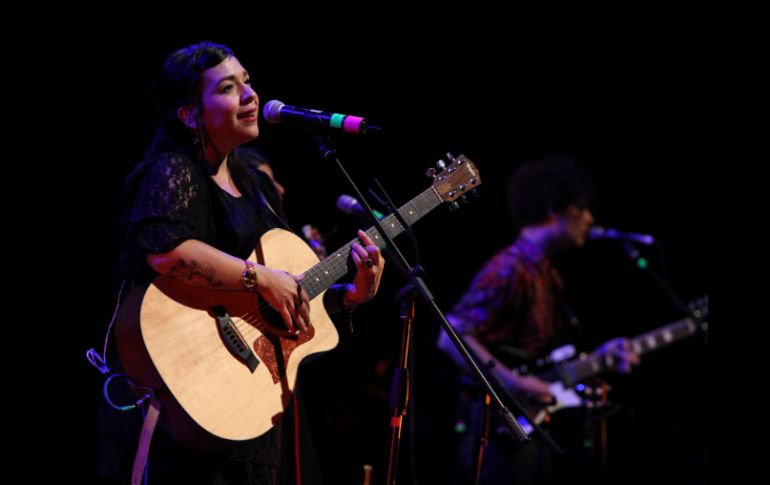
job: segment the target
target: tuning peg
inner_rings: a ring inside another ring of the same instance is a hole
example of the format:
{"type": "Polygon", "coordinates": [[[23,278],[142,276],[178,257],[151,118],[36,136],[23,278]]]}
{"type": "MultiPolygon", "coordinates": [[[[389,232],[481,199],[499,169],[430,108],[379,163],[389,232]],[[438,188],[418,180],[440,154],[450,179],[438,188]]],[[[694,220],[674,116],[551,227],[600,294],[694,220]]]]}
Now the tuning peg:
{"type": "Polygon", "coordinates": [[[430,177],[435,179],[436,175],[436,171],[433,167],[429,167],[426,172],[426,176],[430,177]]]}
{"type": "Polygon", "coordinates": [[[469,203],[470,201],[467,195],[463,195],[460,200],[464,203],[469,203]]]}
{"type": "Polygon", "coordinates": [[[446,163],[444,162],[445,161],[440,159],[436,164],[438,169],[442,170],[446,167],[446,163]]]}
{"type": "Polygon", "coordinates": [[[455,157],[451,152],[447,152],[446,157],[451,162],[453,163],[457,161],[455,157]]]}
{"type": "Polygon", "coordinates": [[[459,203],[456,201],[454,201],[449,204],[449,210],[452,211],[459,209],[459,203]]]}
{"type": "Polygon", "coordinates": [[[473,189],[469,191],[469,194],[475,198],[479,198],[480,196],[480,194],[478,190],[477,189],[473,189]]]}

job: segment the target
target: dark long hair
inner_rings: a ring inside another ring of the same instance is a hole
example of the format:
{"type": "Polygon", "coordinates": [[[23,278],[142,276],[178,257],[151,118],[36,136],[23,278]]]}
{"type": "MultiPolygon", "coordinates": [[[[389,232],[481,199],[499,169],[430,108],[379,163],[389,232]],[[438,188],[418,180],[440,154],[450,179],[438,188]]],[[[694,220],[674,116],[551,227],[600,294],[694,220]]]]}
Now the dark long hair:
{"type": "MultiPolygon", "coordinates": [[[[203,108],[201,92],[201,82],[204,71],[216,66],[227,58],[233,56],[233,51],[225,45],[204,41],[180,49],[172,53],[166,60],[153,86],[156,105],[161,113],[161,117],[153,139],[144,155],[143,159],[127,177],[126,190],[129,200],[135,195],[136,186],[147,166],[153,163],[160,156],[169,152],[186,154],[192,158],[202,159],[206,144],[211,141],[202,120],[203,108]],[[197,117],[197,131],[193,132],[179,120],[177,113],[178,109],[192,103],[197,117]]],[[[250,197],[255,198],[253,177],[242,160],[233,155],[228,161],[228,167],[233,174],[233,179],[240,190],[250,197]]]]}
{"type": "MultiPolygon", "coordinates": [[[[204,173],[210,168],[203,158],[205,147],[210,139],[202,120],[203,114],[203,106],[201,90],[203,73],[208,69],[216,66],[229,57],[233,56],[233,51],[227,46],[210,42],[201,42],[180,49],[172,53],[166,60],[152,86],[156,106],[160,112],[160,120],[153,138],[141,161],[136,165],[126,178],[122,219],[130,234],[131,228],[129,224],[133,203],[136,198],[139,185],[147,168],[165,154],[170,153],[183,154],[199,162],[204,173]],[[177,116],[178,109],[193,104],[197,118],[197,131],[190,130],[177,116]]],[[[253,200],[256,199],[255,189],[256,181],[241,158],[236,155],[228,158],[228,167],[239,190],[253,200]]],[[[124,247],[121,267],[126,265],[130,247],[124,247]]],[[[127,245],[131,237],[126,237],[127,245]]]]}
{"type": "Polygon", "coordinates": [[[153,159],[163,153],[171,151],[184,153],[195,149],[194,142],[196,136],[200,144],[206,143],[207,137],[202,121],[203,107],[201,93],[201,82],[204,71],[218,65],[228,57],[233,56],[232,50],[226,46],[209,42],[202,42],[175,51],[167,58],[153,87],[157,107],[163,113],[154,138],[145,154],[145,159],[153,159]],[[177,117],[178,109],[192,103],[196,111],[198,131],[194,133],[185,126],[177,117]]]}

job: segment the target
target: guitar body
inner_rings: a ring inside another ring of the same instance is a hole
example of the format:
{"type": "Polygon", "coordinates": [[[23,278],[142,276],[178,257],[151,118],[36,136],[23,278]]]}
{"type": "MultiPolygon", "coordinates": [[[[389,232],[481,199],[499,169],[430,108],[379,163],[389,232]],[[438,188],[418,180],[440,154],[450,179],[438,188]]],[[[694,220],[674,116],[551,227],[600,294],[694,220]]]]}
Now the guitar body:
{"type": "MultiPolygon", "coordinates": [[[[161,275],[146,286],[134,289],[122,304],[116,327],[116,341],[121,362],[126,372],[137,385],[153,389],[162,404],[161,423],[176,440],[194,449],[207,449],[254,438],[264,434],[278,422],[292,395],[300,363],[309,356],[330,350],[338,344],[339,336],[323,305],[325,290],[351,270],[348,260],[353,240],[320,262],[318,256],[302,239],[287,231],[274,229],[264,234],[250,260],[272,268],[305,275],[300,284],[310,297],[311,329],[296,335],[289,334],[280,316],[255,293],[219,291],[191,286],[173,278],[161,275]]],[[[398,209],[400,217],[390,214],[381,220],[382,229],[393,238],[404,230],[401,219],[411,225],[443,202],[453,202],[482,183],[473,161],[460,154],[436,174],[430,187],[398,209]]],[[[379,245],[383,238],[373,227],[366,232],[379,245]]]]}
{"type": "MultiPolygon", "coordinates": [[[[262,435],[278,422],[291,397],[300,363],[305,357],[335,348],[340,338],[323,305],[323,292],[310,301],[311,329],[296,336],[287,333],[277,312],[259,310],[267,304],[257,295],[244,292],[227,292],[194,287],[173,278],[161,275],[148,285],[134,290],[123,304],[116,328],[116,340],[121,361],[128,375],[139,385],[155,389],[163,405],[162,424],[176,440],[192,448],[207,448],[231,441],[247,440],[262,435]],[[223,308],[242,341],[259,361],[253,370],[226,345],[227,337],[220,331],[217,317],[223,308]]],[[[319,262],[316,254],[298,237],[288,231],[273,229],[262,236],[259,247],[248,259],[275,269],[282,269],[292,274],[301,274],[319,262]]]]}
{"type": "MultiPolygon", "coordinates": [[[[548,383],[554,400],[552,404],[540,406],[531,403],[527,411],[536,425],[543,423],[547,417],[565,409],[579,407],[591,400],[590,395],[595,399],[599,397],[594,385],[582,385],[583,395],[577,391],[575,386],[588,378],[599,374],[612,367],[612,358],[595,352],[590,354],[583,354],[578,358],[556,363],[550,370],[536,374],[540,379],[548,383]]],[[[694,335],[700,330],[707,330],[708,306],[708,295],[690,304],[691,315],[687,317],[629,339],[631,347],[636,354],[642,355],[694,335]]],[[[520,366],[517,371],[526,374],[529,369],[540,367],[537,362],[550,360],[545,358],[531,364],[520,366]]]]}
{"type": "Polygon", "coordinates": [[[552,415],[565,408],[579,407],[585,404],[583,400],[573,388],[564,385],[564,383],[557,381],[549,384],[550,392],[554,399],[554,403],[543,407],[532,407],[530,410],[530,416],[532,416],[535,423],[539,425],[543,423],[548,415],[552,415]]]}

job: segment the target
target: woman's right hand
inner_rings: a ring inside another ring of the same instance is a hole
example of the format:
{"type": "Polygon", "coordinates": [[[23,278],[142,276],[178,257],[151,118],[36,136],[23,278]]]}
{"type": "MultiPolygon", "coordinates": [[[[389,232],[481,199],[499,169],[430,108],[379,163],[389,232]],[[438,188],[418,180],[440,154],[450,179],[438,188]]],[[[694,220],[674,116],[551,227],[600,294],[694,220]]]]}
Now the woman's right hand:
{"type": "Polygon", "coordinates": [[[294,333],[301,331],[307,331],[310,325],[309,304],[309,299],[299,282],[303,279],[303,275],[292,275],[284,271],[264,268],[258,278],[258,290],[260,295],[281,315],[289,332],[294,333]]]}

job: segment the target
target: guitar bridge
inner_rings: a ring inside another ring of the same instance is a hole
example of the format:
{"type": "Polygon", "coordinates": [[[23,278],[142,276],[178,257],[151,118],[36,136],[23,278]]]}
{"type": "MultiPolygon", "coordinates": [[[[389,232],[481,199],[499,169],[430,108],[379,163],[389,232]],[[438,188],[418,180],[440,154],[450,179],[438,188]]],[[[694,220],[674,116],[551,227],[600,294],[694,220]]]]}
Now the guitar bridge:
{"type": "Polygon", "coordinates": [[[238,330],[224,306],[219,305],[212,308],[212,312],[216,318],[218,323],[218,327],[221,336],[227,349],[247,366],[253,374],[260,362],[256,355],[252,351],[241,334],[238,330]]]}

